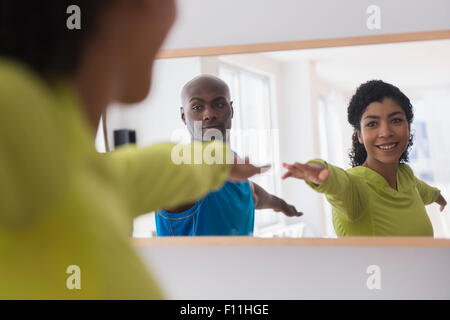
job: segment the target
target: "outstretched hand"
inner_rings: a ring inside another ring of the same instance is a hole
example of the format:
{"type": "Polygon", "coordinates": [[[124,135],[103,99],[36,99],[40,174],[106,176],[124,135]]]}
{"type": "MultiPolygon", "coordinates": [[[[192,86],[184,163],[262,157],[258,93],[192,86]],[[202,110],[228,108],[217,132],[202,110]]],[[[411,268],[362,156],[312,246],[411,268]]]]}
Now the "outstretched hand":
{"type": "Polygon", "coordinates": [[[447,204],[446,200],[445,199],[442,195],[439,195],[438,199],[435,202],[440,205],[440,212],[442,212],[446,206],[447,204]]]}
{"type": "Polygon", "coordinates": [[[283,180],[289,177],[293,177],[304,180],[308,182],[311,182],[318,185],[323,184],[328,178],[329,174],[329,170],[325,168],[322,164],[318,163],[303,164],[296,162],[291,165],[283,163],[283,167],[288,170],[282,177],[283,180]]]}
{"type": "Polygon", "coordinates": [[[243,160],[237,156],[235,156],[235,160],[230,173],[229,180],[236,182],[246,181],[249,178],[257,174],[263,173],[270,169],[271,165],[257,166],[251,165],[248,156],[243,160]]]}
{"type": "Polygon", "coordinates": [[[283,200],[279,199],[281,200],[281,203],[279,207],[274,208],[274,211],[277,212],[281,212],[287,216],[290,217],[298,217],[303,215],[303,212],[301,212],[297,211],[296,207],[292,205],[289,204],[283,200]]]}

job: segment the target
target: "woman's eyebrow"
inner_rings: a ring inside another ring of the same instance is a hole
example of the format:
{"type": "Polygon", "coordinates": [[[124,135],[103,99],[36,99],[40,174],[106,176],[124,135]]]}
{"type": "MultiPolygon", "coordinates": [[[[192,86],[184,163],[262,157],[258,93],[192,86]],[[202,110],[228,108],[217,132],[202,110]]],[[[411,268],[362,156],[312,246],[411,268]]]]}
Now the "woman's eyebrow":
{"type": "Polygon", "coordinates": [[[396,112],[392,112],[394,113],[389,114],[389,118],[390,117],[400,114],[404,114],[404,112],[398,111],[396,112]]]}
{"type": "MultiPolygon", "coordinates": [[[[368,118],[371,119],[379,119],[380,117],[381,116],[372,115],[368,115],[363,118],[366,119],[368,118]]],[[[397,112],[394,112],[388,115],[388,117],[390,117],[400,114],[404,114],[404,112],[399,111],[395,111],[397,112]]]]}
{"type": "Polygon", "coordinates": [[[380,117],[381,116],[372,115],[368,115],[363,118],[365,119],[369,119],[367,118],[372,119],[379,119],[380,117]]]}

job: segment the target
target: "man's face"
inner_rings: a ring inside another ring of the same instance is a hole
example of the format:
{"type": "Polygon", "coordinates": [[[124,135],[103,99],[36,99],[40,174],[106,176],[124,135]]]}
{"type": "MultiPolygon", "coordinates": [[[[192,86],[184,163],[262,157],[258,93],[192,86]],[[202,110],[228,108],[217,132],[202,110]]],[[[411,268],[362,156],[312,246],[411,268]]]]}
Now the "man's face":
{"type": "Polygon", "coordinates": [[[232,103],[229,97],[228,88],[218,85],[209,85],[205,87],[199,85],[187,89],[184,96],[183,106],[181,109],[181,116],[184,123],[186,124],[191,135],[196,140],[209,140],[213,137],[218,140],[217,133],[221,133],[223,142],[227,140],[227,130],[231,129],[233,113],[232,103]]]}

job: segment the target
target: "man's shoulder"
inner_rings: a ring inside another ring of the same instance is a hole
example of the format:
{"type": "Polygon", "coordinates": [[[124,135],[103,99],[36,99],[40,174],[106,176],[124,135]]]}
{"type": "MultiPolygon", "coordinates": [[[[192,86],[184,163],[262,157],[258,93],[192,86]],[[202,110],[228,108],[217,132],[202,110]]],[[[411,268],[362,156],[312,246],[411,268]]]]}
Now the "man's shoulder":
{"type": "Polygon", "coordinates": [[[240,182],[236,182],[227,180],[224,184],[221,189],[217,190],[220,191],[228,189],[233,188],[241,190],[249,188],[251,188],[251,182],[248,180],[240,182]]]}
{"type": "Polygon", "coordinates": [[[247,180],[248,181],[240,182],[226,181],[222,187],[218,190],[210,193],[206,196],[206,200],[219,197],[224,198],[242,199],[246,196],[252,196],[252,191],[251,182],[247,180]]]}

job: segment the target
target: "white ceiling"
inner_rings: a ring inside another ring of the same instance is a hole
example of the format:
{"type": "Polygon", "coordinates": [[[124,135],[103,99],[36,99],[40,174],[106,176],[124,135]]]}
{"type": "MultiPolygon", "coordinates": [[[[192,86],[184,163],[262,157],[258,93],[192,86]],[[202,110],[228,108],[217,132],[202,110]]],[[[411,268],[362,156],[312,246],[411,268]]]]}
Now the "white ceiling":
{"type": "Polygon", "coordinates": [[[361,83],[371,79],[380,79],[404,87],[417,87],[446,86],[450,85],[450,40],[427,41],[372,45],[298,50],[262,53],[265,56],[284,64],[308,60],[316,61],[318,75],[329,81],[353,90],[361,83]]]}

